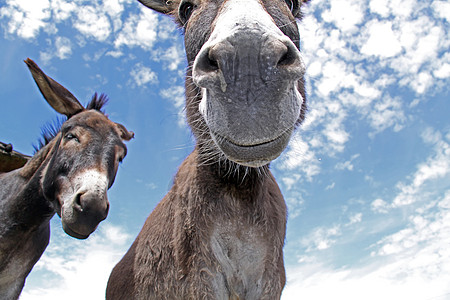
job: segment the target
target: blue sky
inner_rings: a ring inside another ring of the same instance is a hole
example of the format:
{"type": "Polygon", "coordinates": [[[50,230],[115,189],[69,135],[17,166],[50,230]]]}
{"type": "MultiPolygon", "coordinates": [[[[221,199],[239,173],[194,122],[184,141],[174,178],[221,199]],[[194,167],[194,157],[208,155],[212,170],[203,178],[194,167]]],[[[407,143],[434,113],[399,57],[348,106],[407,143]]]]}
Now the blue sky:
{"type": "MultiPolygon", "coordinates": [[[[448,299],[450,295],[450,84],[450,5],[449,1],[389,0],[314,0],[304,9],[305,17],[300,26],[302,52],[307,66],[307,85],[309,109],[305,123],[295,134],[288,148],[271,166],[285,197],[289,210],[285,257],[288,280],[282,299],[448,299]]],[[[80,242],[64,234],[58,217],[53,218],[51,244],[28,278],[21,299],[102,299],[110,270],[129,247],[151,211],[168,190],[178,166],[193,148],[194,142],[184,119],[183,88],[185,60],[181,33],[168,18],[154,13],[132,0],[77,1],[49,0],[22,1],[0,0],[0,92],[1,98],[0,141],[12,143],[17,151],[31,154],[44,124],[53,121],[57,115],[44,101],[22,61],[28,57],[34,59],[45,72],[69,89],[85,104],[95,91],[108,94],[110,101],[106,109],[111,119],[125,125],[136,133],[136,138],[128,143],[128,155],[121,166],[115,183],[109,192],[111,207],[109,216],[89,239],[80,242]]]]}

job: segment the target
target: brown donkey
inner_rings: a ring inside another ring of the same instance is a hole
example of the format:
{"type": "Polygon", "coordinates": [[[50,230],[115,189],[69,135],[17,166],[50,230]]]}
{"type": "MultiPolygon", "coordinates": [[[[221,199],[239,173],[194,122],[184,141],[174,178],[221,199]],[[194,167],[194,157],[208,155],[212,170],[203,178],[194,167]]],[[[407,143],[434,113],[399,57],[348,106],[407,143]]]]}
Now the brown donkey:
{"type": "Polygon", "coordinates": [[[68,120],[63,123],[61,129],[52,136],[47,133],[43,136],[46,144],[21,168],[5,173],[0,173],[0,299],[18,299],[27,276],[46,248],[49,241],[50,220],[56,212],[60,217],[64,231],[71,236],[80,239],[86,239],[107,216],[109,207],[106,190],[112,186],[119,164],[126,154],[126,147],[123,142],[130,140],[134,135],[122,125],[111,121],[100,111],[106,102],[106,96],[94,97],[85,109],[70,92],[42,72],[32,60],[26,59],[26,63],[43,96],[56,111],[67,116],[68,120]]]}
{"type": "Polygon", "coordinates": [[[267,165],[284,150],[295,128],[302,122],[306,108],[303,76],[305,69],[299,50],[299,35],[296,19],[301,17],[300,7],[305,0],[139,0],[145,5],[159,12],[170,15],[184,28],[186,53],[189,66],[186,76],[186,104],[187,118],[197,141],[195,149],[182,164],[174,180],[173,187],[150,215],[132,246],[112,271],[106,293],[107,299],[279,299],[285,283],[283,252],[286,224],[286,205],[278,186],[267,165]]]}

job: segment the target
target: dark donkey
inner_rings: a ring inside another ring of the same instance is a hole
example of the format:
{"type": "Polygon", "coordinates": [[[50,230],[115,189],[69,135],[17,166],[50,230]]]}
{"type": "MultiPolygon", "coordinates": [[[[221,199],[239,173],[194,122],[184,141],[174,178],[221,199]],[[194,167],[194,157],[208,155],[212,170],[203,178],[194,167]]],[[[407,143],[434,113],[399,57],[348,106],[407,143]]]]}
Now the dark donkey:
{"type": "Polygon", "coordinates": [[[64,122],[60,130],[52,137],[47,134],[44,138],[47,142],[22,168],[0,174],[0,299],[18,299],[27,276],[48,245],[50,230],[49,222],[56,212],[60,216],[64,231],[71,236],[80,239],[86,239],[106,217],[109,209],[107,190],[113,183],[120,162],[127,153],[123,140],[129,141],[133,136],[123,125],[110,121],[100,110],[106,102],[105,96],[95,96],[85,109],[70,92],[45,74],[32,60],[26,59],[26,63],[45,99],[56,111],[67,116],[68,120],[64,122]]]}
{"type": "Polygon", "coordinates": [[[186,104],[187,118],[196,138],[196,147],[180,167],[170,191],[149,216],[138,236],[126,254],[113,270],[109,280],[106,295],[108,299],[279,299],[285,283],[283,253],[286,225],[286,205],[278,186],[268,167],[269,162],[278,157],[285,148],[295,128],[302,122],[306,108],[303,76],[305,69],[299,50],[299,35],[296,19],[301,17],[300,8],[304,0],[140,0],[143,4],[156,11],[171,15],[184,28],[186,53],[189,66],[186,76],[186,104]]]}

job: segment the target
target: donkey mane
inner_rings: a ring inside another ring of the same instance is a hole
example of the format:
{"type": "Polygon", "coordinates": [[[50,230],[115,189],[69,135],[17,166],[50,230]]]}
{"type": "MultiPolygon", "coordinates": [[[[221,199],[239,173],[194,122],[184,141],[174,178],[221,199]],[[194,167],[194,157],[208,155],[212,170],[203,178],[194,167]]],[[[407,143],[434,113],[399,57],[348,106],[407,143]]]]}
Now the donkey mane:
{"type": "MultiPolygon", "coordinates": [[[[43,126],[41,130],[41,136],[38,140],[37,145],[33,145],[34,151],[33,155],[35,154],[44,147],[51,142],[60,130],[62,125],[67,119],[66,117],[59,117],[52,123],[48,123],[43,126]]],[[[106,104],[107,104],[109,100],[107,95],[103,93],[99,95],[95,92],[91,100],[87,103],[86,108],[88,110],[95,110],[100,112],[106,116],[105,112],[103,109],[106,104]]]]}
{"type": "Polygon", "coordinates": [[[90,102],[86,105],[86,109],[91,110],[96,110],[104,114],[106,113],[102,110],[104,106],[108,103],[109,100],[106,94],[102,93],[101,93],[99,97],[98,94],[95,92],[90,102]]]}
{"type": "Polygon", "coordinates": [[[51,142],[58,133],[60,131],[62,124],[68,119],[64,117],[58,117],[52,122],[54,123],[46,123],[41,129],[41,137],[37,140],[37,145],[33,145],[34,151],[33,155],[35,154],[44,147],[51,142]]]}

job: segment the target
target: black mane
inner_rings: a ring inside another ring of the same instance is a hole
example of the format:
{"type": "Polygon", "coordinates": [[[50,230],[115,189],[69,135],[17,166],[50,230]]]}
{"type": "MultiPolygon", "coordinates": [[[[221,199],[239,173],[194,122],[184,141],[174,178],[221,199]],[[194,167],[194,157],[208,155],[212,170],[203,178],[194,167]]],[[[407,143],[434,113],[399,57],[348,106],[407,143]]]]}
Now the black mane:
{"type": "Polygon", "coordinates": [[[33,145],[34,151],[33,155],[36,153],[45,146],[50,143],[60,130],[62,125],[67,119],[68,118],[62,117],[58,117],[57,119],[52,122],[54,123],[48,123],[44,125],[41,129],[41,138],[38,140],[37,145],[33,145]]]}
{"type": "MultiPolygon", "coordinates": [[[[50,143],[60,130],[62,125],[68,118],[63,117],[59,117],[52,123],[48,123],[43,126],[41,130],[41,138],[38,140],[37,145],[33,145],[35,152],[33,153],[37,152],[45,146],[50,143]]],[[[96,110],[104,114],[103,108],[107,104],[108,100],[107,95],[103,93],[99,95],[95,92],[90,102],[86,106],[86,110],[96,110]]]]}
{"type": "Polygon", "coordinates": [[[99,97],[95,92],[90,102],[87,104],[86,109],[93,109],[103,113],[104,115],[104,111],[101,109],[107,104],[108,100],[108,96],[102,93],[99,97]]]}

